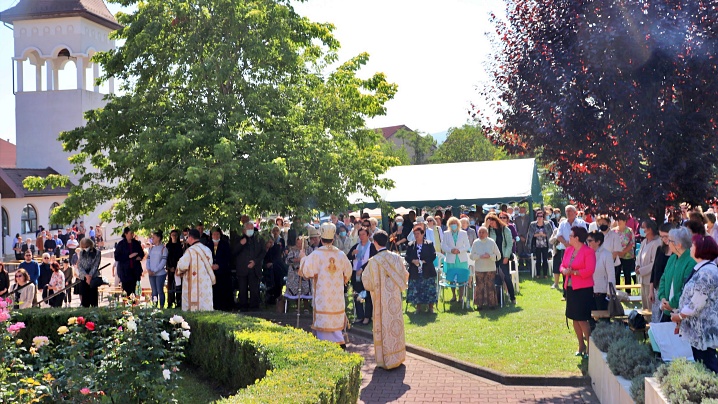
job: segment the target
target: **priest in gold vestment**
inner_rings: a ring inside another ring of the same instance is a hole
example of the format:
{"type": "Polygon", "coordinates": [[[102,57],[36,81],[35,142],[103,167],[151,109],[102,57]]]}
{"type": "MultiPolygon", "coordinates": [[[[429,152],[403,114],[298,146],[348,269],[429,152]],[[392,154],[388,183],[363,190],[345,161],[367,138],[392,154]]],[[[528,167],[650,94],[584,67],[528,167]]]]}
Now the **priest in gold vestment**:
{"type": "Polygon", "coordinates": [[[212,267],[213,262],[212,253],[200,240],[201,235],[197,229],[190,229],[187,240],[190,245],[177,263],[177,274],[182,277],[182,310],[187,311],[209,311],[213,310],[213,291],[212,287],[215,282],[215,276],[212,267]]]}
{"type": "Polygon", "coordinates": [[[310,255],[306,256],[303,247],[300,252],[300,260],[299,276],[313,280],[313,322],[312,327],[315,331],[318,339],[340,343],[343,348],[345,343],[342,331],[346,328],[347,320],[345,309],[344,285],[349,281],[352,271],[351,263],[343,252],[332,245],[336,231],[335,225],[331,223],[324,223],[321,228],[321,247],[315,250],[310,255]]]}
{"type": "Polygon", "coordinates": [[[377,366],[387,369],[392,369],[398,367],[404,362],[406,355],[405,333],[402,306],[402,292],[407,289],[409,274],[400,255],[387,250],[388,236],[385,231],[377,231],[373,236],[373,241],[377,251],[376,255],[370,259],[362,275],[362,281],[366,290],[370,291],[373,299],[373,334],[376,362],[377,366]]]}

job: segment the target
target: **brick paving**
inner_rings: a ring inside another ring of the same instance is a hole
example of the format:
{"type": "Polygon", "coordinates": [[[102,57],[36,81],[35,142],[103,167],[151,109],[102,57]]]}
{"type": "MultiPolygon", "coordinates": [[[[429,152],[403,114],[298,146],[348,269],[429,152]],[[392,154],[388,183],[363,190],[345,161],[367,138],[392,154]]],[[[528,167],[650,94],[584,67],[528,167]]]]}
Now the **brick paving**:
{"type": "Polygon", "coordinates": [[[352,335],[348,350],[362,355],[366,359],[362,371],[363,377],[359,402],[368,404],[383,403],[499,403],[599,403],[590,387],[553,387],[507,386],[450,367],[412,354],[407,354],[407,359],[403,365],[390,371],[375,367],[373,347],[370,342],[352,335]]]}
{"type": "MultiPolygon", "coordinates": [[[[362,380],[359,403],[372,404],[397,403],[511,403],[600,403],[590,387],[517,386],[507,386],[407,352],[407,359],[403,365],[389,371],[376,367],[372,341],[351,333],[348,351],[362,355],[365,359],[362,371],[362,380]]],[[[255,314],[281,324],[296,326],[296,311],[290,314],[280,314],[265,312],[255,314]]],[[[300,327],[308,330],[311,318],[308,312],[300,317],[300,327]]]]}

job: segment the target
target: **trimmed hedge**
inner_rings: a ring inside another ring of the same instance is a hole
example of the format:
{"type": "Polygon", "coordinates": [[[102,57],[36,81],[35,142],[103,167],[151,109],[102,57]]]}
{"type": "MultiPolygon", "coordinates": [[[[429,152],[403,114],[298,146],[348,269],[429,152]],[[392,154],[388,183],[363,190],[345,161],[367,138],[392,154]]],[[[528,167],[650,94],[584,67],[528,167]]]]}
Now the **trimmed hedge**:
{"type": "MultiPolygon", "coordinates": [[[[188,312],[166,311],[168,317],[178,313],[190,324],[192,334],[187,348],[185,361],[198,367],[209,377],[214,378],[227,388],[241,390],[235,395],[220,401],[226,403],[282,402],[287,403],[354,403],[358,401],[363,360],[360,355],[344,353],[336,344],[317,340],[311,334],[292,328],[280,326],[258,318],[219,312],[188,312]]],[[[17,335],[28,343],[34,336],[44,335],[57,342],[57,328],[66,324],[68,318],[80,316],[99,322],[111,321],[118,315],[110,309],[43,309],[23,309],[21,318],[14,319],[25,322],[27,328],[17,335]]]]}

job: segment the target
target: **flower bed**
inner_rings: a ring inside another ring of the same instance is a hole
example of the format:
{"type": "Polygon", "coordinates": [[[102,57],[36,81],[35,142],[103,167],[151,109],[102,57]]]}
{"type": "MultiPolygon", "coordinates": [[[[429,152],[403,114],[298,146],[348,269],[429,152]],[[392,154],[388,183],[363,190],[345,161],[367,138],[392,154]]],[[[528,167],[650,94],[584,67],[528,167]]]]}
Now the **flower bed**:
{"type": "MultiPolygon", "coordinates": [[[[166,311],[162,314],[167,320],[174,314],[181,314],[192,330],[185,353],[184,361],[196,366],[203,372],[229,388],[242,391],[222,401],[226,403],[271,402],[302,403],[352,403],[357,401],[361,380],[360,370],[363,360],[359,355],[345,353],[335,344],[319,341],[309,334],[300,330],[284,327],[256,318],[217,312],[191,313],[166,311]]],[[[20,331],[17,337],[24,340],[26,346],[34,336],[47,335],[52,343],[59,342],[58,328],[67,325],[68,318],[75,317],[91,318],[95,324],[110,323],[118,318],[120,310],[94,309],[30,309],[22,311],[22,318],[13,321],[24,321],[26,328],[20,331]]],[[[142,327],[138,327],[138,333],[142,333],[142,327]]]]}

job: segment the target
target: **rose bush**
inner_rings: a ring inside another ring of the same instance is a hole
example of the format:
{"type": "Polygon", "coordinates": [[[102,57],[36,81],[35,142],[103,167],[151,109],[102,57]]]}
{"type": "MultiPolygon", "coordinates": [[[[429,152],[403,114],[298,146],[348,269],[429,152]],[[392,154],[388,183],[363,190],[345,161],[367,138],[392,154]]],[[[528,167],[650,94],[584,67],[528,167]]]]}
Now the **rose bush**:
{"type": "Polygon", "coordinates": [[[107,401],[115,403],[144,402],[177,402],[173,395],[179,379],[178,368],[184,356],[184,349],[190,335],[189,326],[181,316],[176,315],[169,319],[160,310],[138,307],[133,307],[121,312],[114,312],[69,318],[67,324],[57,328],[57,335],[50,338],[41,335],[32,337],[32,346],[26,347],[16,336],[25,326],[20,322],[12,322],[12,317],[22,315],[10,312],[6,304],[0,311],[5,319],[1,332],[2,341],[0,359],[0,402],[49,402],[66,401],[84,403],[107,401]]]}

